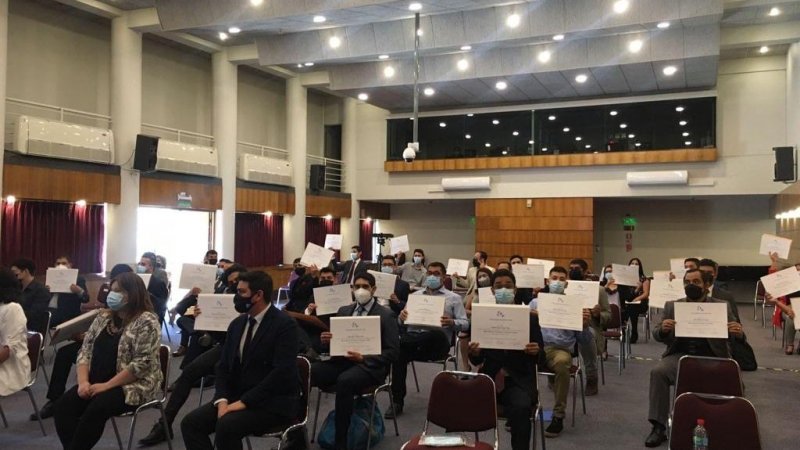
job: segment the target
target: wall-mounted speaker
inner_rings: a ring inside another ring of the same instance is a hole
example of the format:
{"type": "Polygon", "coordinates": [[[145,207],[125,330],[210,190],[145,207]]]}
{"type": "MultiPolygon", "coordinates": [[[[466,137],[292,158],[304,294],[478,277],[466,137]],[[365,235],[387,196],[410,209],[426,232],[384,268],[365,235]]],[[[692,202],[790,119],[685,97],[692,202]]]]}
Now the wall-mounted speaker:
{"type": "Polygon", "coordinates": [[[772,147],[775,154],[774,175],[774,181],[779,182],[792,182],[796,181],[797,175],[795,157],[795,151],[794,147],[772,147]]]}
{"type": "Polygon", "coordinates": [[[309,188],[313,191],[320,191],[325,190],[325,179],[326,165],[321,165],[315,164],[310,166],[309,188]]]}
{"type": "Polygon", "coordinates": [[[158,137],[143,135],[137,135],[133,168],[139,171],[154,171],[157,163],[157,154],[159,138],[158,137]]]}

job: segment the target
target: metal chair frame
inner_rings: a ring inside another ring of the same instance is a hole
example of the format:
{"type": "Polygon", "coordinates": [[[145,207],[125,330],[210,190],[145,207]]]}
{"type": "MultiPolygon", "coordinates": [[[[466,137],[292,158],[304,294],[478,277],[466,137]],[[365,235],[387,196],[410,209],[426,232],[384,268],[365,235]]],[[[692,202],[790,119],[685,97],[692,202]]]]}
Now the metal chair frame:
{"type": "MultiPolygon", "coordinates": [[[[452,347],[452,354],[449,350],[447,358],[436,360],[417,360],[416,362],[424,363],[441,364],[443,366],[442,370],[446,372],[448,362],[452,362],[455,371],[458,371],[458,350],[459,344],[462,339],[458,336],[458,332],[454,332],[454,341],[452,347]]],[[[420,389],[414,359],[410,363],[417,392],[419,393],[420,389]]],[[[469,339],[468,337],[464,339],[469,339]]]]}
{"type": "MultiPolygon", "coordinates": [[[[621,375],[626,362],[624,361],[627,357],[626,346],[626,341],[627,331],[622,326],[621,311],[618,305],[614,304],[616,308],[619,327],[617,327],[608,329],[605,331],[618,330],[621,335],[617,338],[613,337],[609,338],[604,336],[606,352],[607,353],[609,339],[619,339],[620,347],[618,358],[618,374],[621,375]]],[[[598,357],[600,361],[601,375],[602,384],[605,385],[605,380],[604,361],[601,353],[598,357]]],[[[611,308],[612,314],[613,314],[615,308],[611,308]]]]}
{"type": "MultiPolygon", "coordinates": [[[[580,385],[582,404],[583,414],[586,415],[586,406],[583,375],[583,366],[581,363],[581,358],[579,352],[573,352],[573,358],[577,364],[572,365],[577,368],[573,371],[571,366],[569,375],[572,380],[572,422],[571,424],[574,428],[575,422],[576,399],[577,393],[577,385],[580,385]],[[579,377],[581,381],[577,381],[579,377]]],[[[541,371],[537,371],[537,376],[555,376],[555,372],[541,371]]]]}
{"type": "MultiPolygon", "coordinates": [[[[29,381],[26,386],[20,390],[25,391],[29,396],[38,422],[43,435],[47,436],[40,413],[40,412],[31,388],[35,383],[38,377],[39,370],[42,364],[44,343],[43,333],[27,331],[27,336],[28,356],[31,364],[29,381]],[[38,345],[38,349],[32,347],[32,340],[33,339],[34,347],[38,345]],[[35,357],[30,355],[37,354],[35,357]]],[[[0,418],[3,422],[5,428],[8,428],[8,421],[0,404],[0,418]]]]}
{"type": "MultiPolygon", "coordinates": [[[[536,433],[536,422],[539,421],[540,431],[540,437],[542,445],[542,449],[546,450],[546,442],[544,432],[544,418],[541,397],[541,392],[539,391],[538,374],[538,367],[535,367],[534,386],[535,392],[537,393],[533,407],[531,417],[532,426],[531,441],[533,450],[537,450],[536,433]]],[[[507,418],[498,414],[498,420],[507,420],[507,418]]]]}

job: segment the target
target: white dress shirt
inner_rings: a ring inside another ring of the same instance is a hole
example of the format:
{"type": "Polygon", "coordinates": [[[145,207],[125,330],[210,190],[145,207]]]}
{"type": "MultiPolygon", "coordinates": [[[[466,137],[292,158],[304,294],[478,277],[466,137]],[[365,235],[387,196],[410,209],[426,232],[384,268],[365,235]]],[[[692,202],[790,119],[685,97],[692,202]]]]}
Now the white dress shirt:
{"type": "Polygon", "coordinates": [[[0,364],[0,397],[10,395],[24,388],[31,379],[31,368],[28,356],[26,325],[26,317],[20,304],[12,302],[13,303],[0,303],[0,347],[8,346],[10,350],[10,355],[8,359],[0,364]]]}

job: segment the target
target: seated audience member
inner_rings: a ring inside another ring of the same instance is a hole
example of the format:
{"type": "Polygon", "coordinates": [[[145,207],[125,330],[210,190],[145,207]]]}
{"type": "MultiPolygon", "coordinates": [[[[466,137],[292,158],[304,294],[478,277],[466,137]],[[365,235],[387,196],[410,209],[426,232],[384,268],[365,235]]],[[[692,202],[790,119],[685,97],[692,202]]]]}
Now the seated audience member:
{"type": "MultiPolygon", "coordinates": [[[[447,357],[450,348],[454,341],[454,333],[461,331],[469,331],[469,322],[460,296],[444,288],[445,266],[439,262],[433,262],[428,265],[427,276],[425,282],[426,289],[409,296],[409,302],[414,302],[415,298],[421,295],[445,296],[445,304],[444,313],[441,319],[441,329],[433,329],[408,325],[400,334],[400,350],[397,364],[393,364],[392,387],[392,394],[395,408],[387,411],[385,415],[388,419],[402,414],[406,392],[406,385],[407,367],[410,362],[416,360],[438,360],[447,357]]],[[[399,316],[401,324],[408,318],[408,309],[403,309],[399,316]]]]}
{"type": "Polygon", "coordinates": [[[712,278],[712,285],[709,294],[714,299],[726,301],[730,306],[733,314],[737,322],[741,322],[740,319],[737,305],[733,294],[729,291],[720,286],[720,284],[717,279],[718,273],[718,265],[714,260],[708,259],[701,259],[697,268],[701,271],[710,274],[712,278]]]}
{"type": "Polygon", "coordinates": [[[686,258],[684,261],[684,269],[688,271],[689,270],[695,270],[699,269],[700,264],[700,260],[698,258],[690,257],[691,258],[686,258]]]}
{"type": "Polygon", "coordinates": [[[6,269],[0,269],[0,397],[10,395],[24,388],[30,380],[30,374],[31,368],[28,353],[26,318],[21,305],[15,302],[20,293],[17,279],[13,273],[6,269]]]}
{"type": "Polygon", "coordinates": [[[35,280],[36,267],[33,261],[29,259],[21,258],[13,262],[11,266],[11,271],[16,277],[20,284],[22,291],[18,299],[27,319],[27,329],[45,334],[47,333],[47,314],[51,296],[49,290],[41,283],[35,280]]]}
{"type": "Polygon", "coordinates": [[[206,253],[204,257],[203,264],[216,266],[218,262],[218,254],[216,250],[212,249],[211,249],[206,252],[206,253]]]}
{"type": "Polygon", "coordinates": [[[524,258],[520,255],[512,255],[509,259],[509,261],[512,266],[516,264],[524,264],[525,262],[524,258]]]}
{"type": "MultiPolygon", "coordinates": [[[[52,417],[54,403],[65,393],[67,381],[73,365],[76,361],[86,333],[81,333],[71,337],[71,342],[65,345],[60,346],[56,351],[54,362],[51,370],[50,379],[46,396],[48,400],[42,407],[40,411],[40,416],[42,419],[52,417]]],[[[110,276],[110,281],[104,284],[99,288],[97,300],[101,307],[105,307],[106,298],[111,289],[110,283],[120,274],[133,272],[128,264],[118,264],[111,269],[110,276]]],[[[36,414],[30,414],[30,420],[33,421],[37,420],[36,414]]]]}
{"type": "MultiPolygon", "coordinates": [[[[479,268],[477,275],[477,284],[478,288],[491,287],[492,285],[492,277],[493,273],[487,268],[479,268]]],[[[471,315],[472,305],[478,303],[479,303],[479,294],[477,289],[465,296],[465,307],[468,318],[471,315]]],[[[500,270],[509,270],[507,269],[497,269],[500,270]]]]}
{"type": "Polygon", "coordinates": [[[212,401],[196,409],[183,418],[181,425],[186,450],[223,450],[242,449],[242,438],[255,434],[262,434],[277,427],[288,426],[296,418],[300,405],[301,387],[296,362],[298,343],[298,329],[295,321],[284,312],[271,305],[273,286],[272,279],[265,272],[251,271],[240,276],[234,303],[237,311],[244,313],[230,323],[216,370],[215,394],[212,401]],[[210,434],[215,434],[214,443],[209,438],[210,434]]]}
{"type": "MultiPolygon", "coordinates": [[[[290,311],[301,313],[313,302],[313,289],[319,287],[320,284],[321,270],[315,266],[307,267],[300,265],[298,261],[293,273],[298,277],[290,283],[289,300],[284,309],[290,311]]],[[[333,273],[333,269],[323,268],[328,273],[333,273]]]]}
{"type": "Polygon", "coordinates": [[[423,249],[415,249],[412,257],[412,261],[407,262],[400,267],[399,275],[402,280],[407,282],[412,288],[423,287],[424,281],[426,276],[425,255],[423,249]]]}
{"type": "Polygon", "coordinates": [[[167,311],[167,304],[169,296],[168,280],[165,270],[156,268],[156,258],[154,254],[150,252],[145,252],[136,267],[137,274],[152,274],[146,287],[153,307],[153,311],[158,318],[160,325],[164,320],[164,316],[167,311]]]}
{"type": "Polygon", "coordinates": [[[134,410],[141,404],[154,400],[161,395],[162,374],[159,360],[160,328],[144,285],[140,277],[132,273],[122,273],[112,280],[110,292],[106,300],[109,309],[98,314],[85,336],[77,361],[77,385],[65,393],[54,405],[55,425],[60,441],[65,449],[92,449],[103,434],[105,423],[110,417],[134,410]]]}
{"type": "MultiPolygon", "coordinates": [[[[356,276],[352,287],[355,303],[340,308],[336,316],[341,317],[374,316],[380,317],[381,329],[381,354],[376,356],[366,356],[356,352],[348,352],[346,356],[335,356],[327,361],[316,362],[312,365],[311,378],[313,385],[324,388],[334,387],[336,392],[335,405],[336,414],[335,427],[335,445],[337,450],[347,450],[347,436],[354,407],[354,397],[369,387],[383,384],[392,364],[397,360],[399,349],[399,334],[395,316],[391,310],[378,304],[375,296],[375,278],[370,273],[363,273],[356,276]]],[[[331,333],[326,331],[321,334],[322,345],[327,346],[334,337],[331,333]]],[[[395,259],[390,254],[387,258],[395,259]]]]}
{"type": "MultiPolygon", "coordinates": [[[[583,359],[586,376],[586,386],[585,395],[589,396],[598,395],[598,379],[597,356],[605,350],[605,339],[602,332],[611,319],[611,312],[606,291],[600,286],[598,303],[590,310],[591,320],[589,330],[593,338],[579,342],[579,350],[583,359]]],[[[572,259],[569,265],[569,280],[580,281],[586,281],[589,274],[587,261],[580,259],[572,259]]]]}
{"type": "MultiPolygon", "coordinates": [[[[723,301],[714,299],[708,296],[708,291],[711,287],[711,276],[696,269],[689,269],[684,276],[685,299],[666,302],[661,321],[655,328],[652,334],[656,341],[666,344],[667,348],[659,362],[650,372],[649,409],[648,419],[652,425],[652,430],[645,442],[645,447],[656,447],[667,440],[666,427],[671,404],[670,386],[675,384],[679,359],[685,355],[730,358],[730,354],[727,339],[685,338],[675,338],[674,306],[676,302],[711,303],[726,303],[723,301]]],[[[743,335],[741,324],[735,321],[730,306],[727,310],[728,332],[733,339],[741,339],[743,335]]]]}
{"type": "Polygon", "coordinates": [[[180,316],[176,322],[179,329],[181,330],[180,335],[181,335],[178,349],[172,353],[172,357],[181,357],[185,355],[189,344],[189,340],[194,331],[194,319],[193,308],[197,303],[197,296],[201,293],[201,289],[194,287],[178,303],[170,312],[180,316]]]}
{"type": "Polygon", "coordinates": [[[635,344],[638,340],[638,321],[639,315],[646,313],[648,309],[648,302],[650,287],[650,280],[645,276],[643,266],[641,262],[638,258],[632,258],[628,264],[637,268],[639,273],[639,284],[636,286],[630,286],[618,285],[618,289],[623,322],[631,321],[631,332],[630,343],[635,344]]]}
{"type": "MultiPolygon", "coordinates": [[[[192,331],[191,324],[184,320],[182,325],[179,318],[178,325],[181,330],[181,338],[179,348],[173,353],[173,357],[179,357],[185,355],[189,337],[192,331]]],[[[194,302],[196,303],[196,296],[200,293],[199,290],[192,289],[176,306],[169,310],[170,324],[175,323],[174,316],[179,315],[184,316],[187,306],[181,306],[187,298],[194,296],[195,298],[194,302]],[[182,311],[178,311],[179,307],[182,311]]],[[[217,265],[218,257],[216,250],[210,249],[205,254],[203,260],[203,265],[217,265]]],[[[220,277],[224,271],[217,267],[217,278],[215,279],[214,292],[205,292],[204,294],[222,293],[217,291],[220,286],[220,277]]]]}
{"type": "MultiPolygon", "coordinates": [[[[517,288],[516,300],[518,303],[528,305],[533,297],[534,295],[534,290],[531,288],[517,288]]],[[[508,259],[511,264],[511,270],[513,274],[513,266],[517,264],[525,264],[526,260],[520,255],[513,255],[508,259]]]]}
{"type": "MultiPolygon", "coordinates": [[[[503,414],[507,419],[511,432],[511,450],[526,450],[530,448],[532,407],[539,394],[534,391],[537,364],[544,361],[542,332],[536,315],[530,315],[530,335],[529,342],[524,349],[512,350],[480,349],[480,342],[469,342],[470,361],[473,365],[480,366],[480,372],[492,377],[495,381],[498,393],[498,401],[503,408],[503,414]]],[[[516,278],[509,270],[497,269],[492,278],[492,290],[498,304],[515,304],[516,278]]]]}
{"type": "MultiPolygon", "coordinates": [[[[308,288],[303,290],[297,297],[296,301],[288,303],[285,310],[316,316],[316,305],[314,301],[313,288],[331,286],[335,284],[336,280],[335,272],[329,267],[325,267],[316,273],[317,278],[309,278],[314,282],[298,280],[298,283],[308,284],[308,288]]],[[[321,346],[320,335],[324,330],[317,325],[299,320],[297,321],[301,331],[301,340],[306,341],[318,354],[322,350],[321,346]]],[[[329,325],[329,319],[330,315],[324,315],[318,317],[326,326],[329,325]]],[[[316,271],[315,266],[312,270],[316,271]]],[[[304,275],[304,277],[311,275],[304,275]]]]}
{"type": "Polygon", "coordinates": [[[367,271],[369,267],[369,261],[362,260],[363,256],[361,247],[356,245],[351,248],[348,261],[335,265],[337,271],[340,275],[339,284],[352,284],[355,276],[367,271]]]}
{"type": "MultiPolygon", "coordinates": [[[[765,302],[775,306],[774,313],[772,319],[773,326],[779,328],[783,327],[785,346],[784,351],[786,355],[790,355],[794,353],[795,349],[794,341],[796,336],[795,315],[791,302],[791,298],[800,297],[800,292],[796,292],[783,297],[775,298],[769,293],[765,293],[765,302]]],[[[770,253],[771,264],[768,270],[769,274],[779,271],[778,260],[778,253],[770,253]]],[[[795,268],[800,272],[800,263],[796,263],[795,268]]]]}
{"type": "Polygon", "coordinates": [[[466,288],[468,293],[477,289],[477,271],[481,268],[486,268],[492,272],[494,272],[494,268],[488,265],[488,254],[484,251],[477,251],[473,256],[471,267],[468,270],[468,274],[459,274],[457,273],[453,275],[456,287],[466,288]]]}
{"type": "MultiPolygon", "coordinates": [[[[87,291],[85,279],[79,275],[75,283],[70,286],[70,293],[56,293],[52,294],[48,308],[52,315],[50,326],[52,328],[81,314],[81,305],[89,301],[89,296],[87,291]]],[[[73,267],[71,260],[68,255],[62,255],[55,260],[55,268],[72,269],[73,267]]]]}
{"type": "MultiPolygon", "coordinates": [[[[570,381],[570,369],[572,365],[572,356],[574,348],[579,341],[593,339],[589,330],[591,320],[590,310],[583,309],[583,328],[581,332],[560,329],[542,328],[545,355],[547,368],[555,374],[553,387],[555,398],[552,420],[545,431],[545,437],[558,437],[563,429],[563,421],[566,414],[566,404],[570,381]]],[[[560,266],[554,266],[549,273],[548,285],[542,292],[557,294],[563,294],[568,282],[568,274],[566,269],[560,266]]],[[[538,301],[535,297],[529,305],[532,310],[537,310],[538,301]]]]}
{"type": "MultiPolygon", "coordinates": [[[[409,283],[403,280],[398,276],[395,281],[394,291],[391,296],[387,299],[389,303],[389,307],[395,314],[399,314],[405,307],[410,293],[410,287],[409,283]]],[[[391,255],[386,255],[382,257],[381,266],[381,272],[389,274],[397,274],[398,270],[395,257],[391,255]]]]}
{"type": "Polygon", "coordinates": [[[306,270],[305,266],[300,263],[301,258],[295,258],[293,261],[293,270],[290,274],[289,280],[287,285],[291,291],[294,283],[305,274],[306,270]]]}
{"type": "Polygon", "coordinates": [[[213,293],[219,294],[224,293],[227,288],[227,279],[224,275],[227,269],[235,263],[228,259],[223,259],[218,260],[217,267],[217,279],[215,283],[215,292],[213,293]]]}
{"type": "Polygon", "coordinates": [[[510,271],[512,269],[511,267],[511,263],[507,261],[502,261],[498,263],[497,264],[496,270],[506,270],[510,271]]]}
{"type": "Polygon", "coordinates": [[[399,267],[405,264],[406,262],[406,256],[405,252],[399,252],[394,255],[397,267],[398,266],[399,267]]]}

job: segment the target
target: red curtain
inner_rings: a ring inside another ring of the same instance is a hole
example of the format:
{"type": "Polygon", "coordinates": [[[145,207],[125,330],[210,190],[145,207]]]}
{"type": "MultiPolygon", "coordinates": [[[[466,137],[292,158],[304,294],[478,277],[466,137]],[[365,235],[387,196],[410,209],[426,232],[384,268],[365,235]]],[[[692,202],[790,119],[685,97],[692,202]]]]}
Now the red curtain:
{"type": "Polygon", "coordinates": [[[24,257],[32,259],[37,267],[37,273],[43,274],[48,267],[52,267],[57,257],[63,254],[69,255],[73,261],[73,266],[83,273],[98,273],[103,271],[104,226],[104,205],[91,205],[79,206],[73,203],[40,202],[30,201],[17,201],[10,204],[3,201],[2,224],[2,234],[0,238],[0,258],[4,265],[9,265],[17,258],[24,257]]]}
{"type": "Polygon", "coordinates": [[[364,259],[368,260],[372,260],[373,228],[373,224],[372,220],[361,220],[360,223],[359,244],[361,248],[364,259]]]}
{"type": "MultiPolygon", "coordinates": [[[[305,235],[306,244],[310,242],[320,246],[324,246],[326,234],[340,234],[340,218],[334,218],[330,219],[319,217],[306,217],[306,237],[305,235]]],[[[336,257],[339,258],[339,252],[337,252],[336,257]]],[[[301,255],[297,255],[299,258],[301,255]]]]}
{"type": "Polygon", "coordinates": [[[268,216],[263,214],[237,213],[235,220],[235,233],[236,239],[234,253],[236,261],[248,267],[274,266],[283,262],[283,216],[279,215],[268,216]]]}

